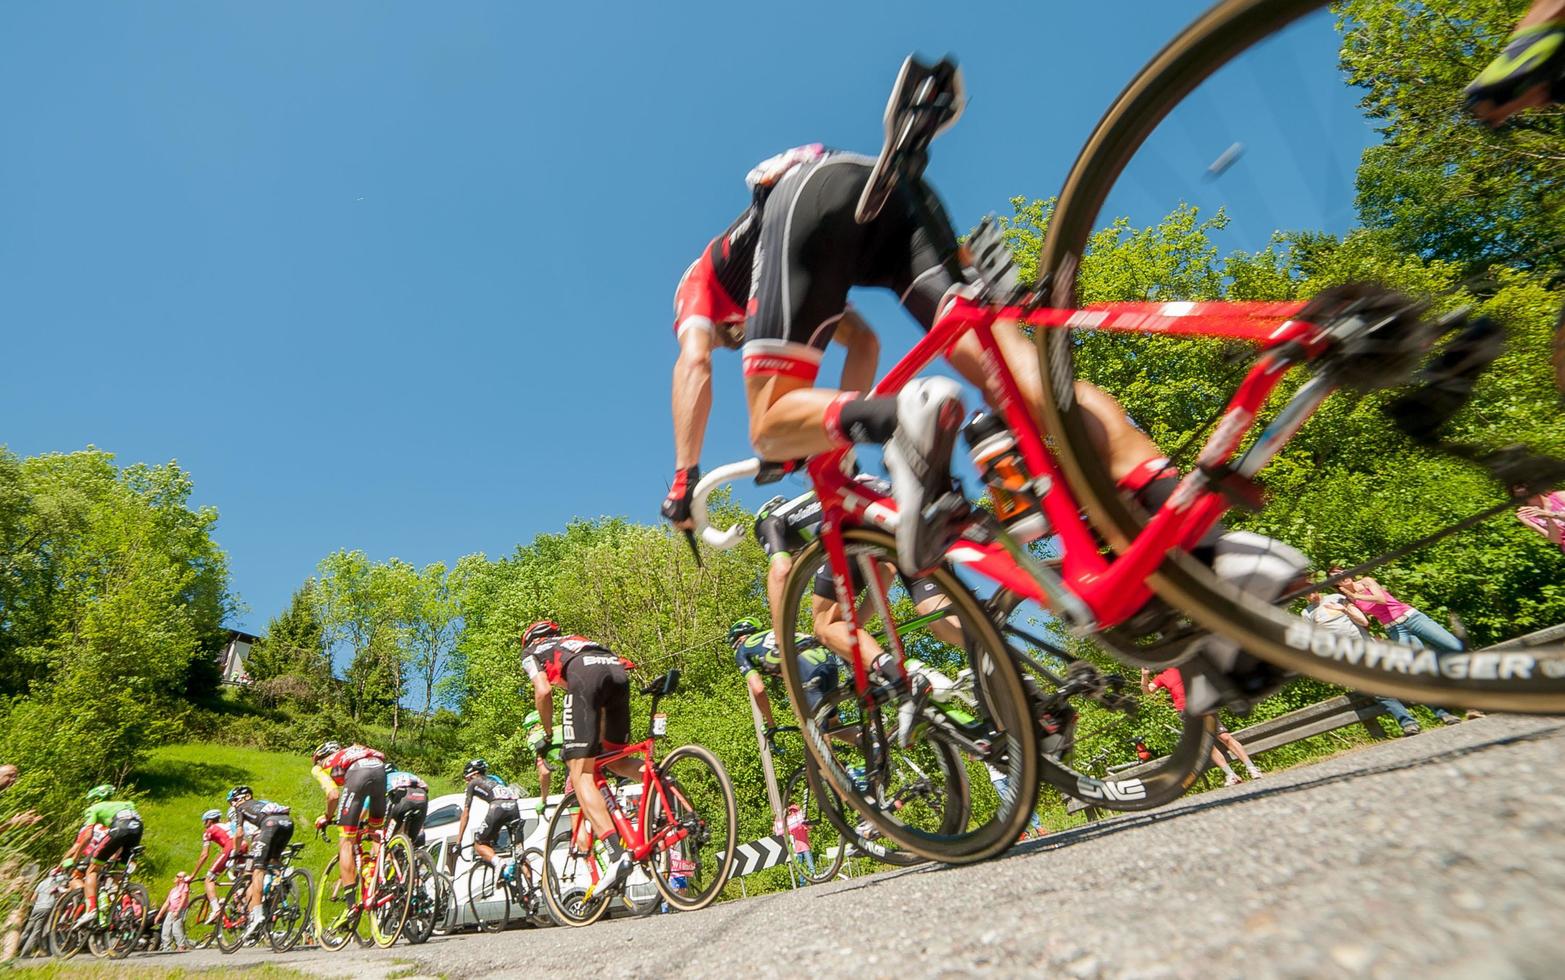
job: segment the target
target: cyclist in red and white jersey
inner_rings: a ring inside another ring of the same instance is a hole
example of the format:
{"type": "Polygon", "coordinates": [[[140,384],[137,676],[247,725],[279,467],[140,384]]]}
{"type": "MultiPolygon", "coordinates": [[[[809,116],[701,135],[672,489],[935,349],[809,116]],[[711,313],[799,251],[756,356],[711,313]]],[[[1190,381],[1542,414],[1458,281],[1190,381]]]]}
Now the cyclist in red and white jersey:
{"type": "MultiPolygon", "coordinates": [[[[675,335],[680,349],[674,368],[672,406],[677,471],[660,511],[680,529],[690,529],[689,500],[699,476],[699,460],[711,407],[712,352],[719,347],[738,349],[742,341],[753,271],[752,263],[759,237],[765,200],[772,186],[792,168],[824,154],[823,148],[816,144],[787,150],[756,167],[747,178],[753,193],[751,204],[723,233],[712,240],[681,278],[675,297],[675,335]]],[[[878,337],[852,309],[847,309],[838,325],[833,339],[847,349],[841,378],[844,388],[868,388],[874,380],[879,351],[878,337]]]]}
{"type": "Polygon", "coordinates": [[[384,821],[387,806],[385,755],[376,749],[356,744],[345,747],[334,741],[326,741],[312,755],[312,772],[326,795],[325,811],[315,822],[316,830],[322,830],[335,819],[339,826],[339,871],[341,884],[350,890],[350,904],[356,900],[352,897],[356,867],[356,844],[366,817],[370,829],[378,828],[384,821]]]}
{"type": "Polygon", "coordinates": [[[210,869],[204,879],[205,891],[209,901],[209,912],[206,923],[216,922],[222,904],[218,899],[216,886],[219,876],[228,868],[233,852],[233,839],[228,827],[222,823],[223,813],[218,809],[209,809],[202,814],[203,831],[201,848],[195,865],[190,874],[192,882],[200,877],[202,868],[215,847],[216,853],[210,869]]]}
{"type": "MultiPolygon", "coordinates": [[[[603,646],[581,636],[565,635],[558,624],[544,619],[529,625],[523,633],[523,667],[533,683],[535,704],[545,732],[553,727],[553,687],[562,687],[567,691],[562,718],[563,744],[561,754],[570,775],[570,782],[597,838],[604,843],[611,864],[591,892],[601,892],[624,880],[633,866],[629,852],[625,850],[604,799],[595,786],[593,771],[596,757],[630,742],[630,692],[626,661],[603,646]]],[[[636,758],[625,758],[604,767],[622,776],[640,780],[640,764],[636,758]]],[[[587,853],[591,842],[580,838],[572,844],[580,853],[587,853]]],[[[539,754],[550,748],[545,742],[539,754]]]]}

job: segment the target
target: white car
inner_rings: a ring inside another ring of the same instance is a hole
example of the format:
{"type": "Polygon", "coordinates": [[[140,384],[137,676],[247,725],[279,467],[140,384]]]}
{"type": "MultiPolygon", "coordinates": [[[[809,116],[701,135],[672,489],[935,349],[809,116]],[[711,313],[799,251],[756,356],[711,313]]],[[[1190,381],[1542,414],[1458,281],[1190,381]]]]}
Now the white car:
{"type": "MultiPolygon", "coordinates": [[[[474,798],[466,832],[460,843],[455,840],[466,792],[437,797],[430,800],[425,825],[425,848],[433,857],[438,868],[447,869],[447,856],[460,845],[452,875],[454,888],[452,918],[447,924],[451,929],[477,925],[468,891],[468,871],[472,865],[470,845],[475,834],[483,826],[488,806],[482,799],[474,798]]],[[[523,850],[534,848],[548,854],[544,840],[548,826],[547,819],[540,819],[537,810],[537,797],[520,798],[523,850]]],[[[641,869],[632,871],[625,888],[625,896],[629,903],[644,907],[656,898],[656,887],[641,869]]],[[[634,807],[641,787],[633,785],[621,788],[619,797],[622,808],[634,807]]],[[[509,852],[512,846],[508,829],[502,829],[495,843],[496,851],[502,854],[509,852]]],[[[610,910],[610,916],[632,914],[630,904],[620,900],[610,910]]],[[[548,797],[545,818],[551,817],[562,796],[548,797]]],[[[562,851],[554,855],[557,873],[563,874],[564,855],[562,851]]],[[[480,906],[486,920],[499,918],[498,910],[480,906]]],[[[511,921],[520,921],[523,915],[522,907],[512,905],[511,921]]],[[[495,904],[502,900],[497,894],[487,902],[495,904]]]]}

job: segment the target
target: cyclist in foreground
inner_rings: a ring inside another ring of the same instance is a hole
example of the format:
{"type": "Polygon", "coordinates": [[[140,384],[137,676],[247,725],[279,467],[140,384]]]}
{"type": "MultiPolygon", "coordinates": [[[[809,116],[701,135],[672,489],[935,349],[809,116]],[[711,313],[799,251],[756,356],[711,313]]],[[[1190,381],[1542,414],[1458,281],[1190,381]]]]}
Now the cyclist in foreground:
{"type": "Polygon", "coordinates": [[[142,819],[134,804],[129,801],[110,799],[116,791],[112,784],[101,784],[91,788],[85,795],[90,804],[83,814],[83,831],[62,857],[61,866],[69,866],[83,849],[85,840],[89,840],[94,826],[102,826],[107,830],[98,841],[89,847],[86,856],[90,858],[83,882],[85,909],[73,925],[80,927],[91,922],[97,917],[97,898],[100,869],[110,861],[128,861],[133,850],[140,845],[143,834],[142,819]]]}
{"type": "Polygon", "coordinates": [[[318,832],[334,821],[339,825],[339,883],[349,894],[347,914],[352,914],[356,906],[357,846],[362,824],[366,821],[370,829],[379,828],[385,820],[387,806],[386,793],[385,756],[375,749],[356,744],[345,747],[335,741],[326,741],[312,755],[312,772],[325,794],[325,812],[314,822],[318,832]]]}
{"type": "MultiPolygon", "coordinates": [[[[474,798],[482,800],[487,806],[484,822],[473,835],[474,860],[481,859],[492,866],[498,878],[504,874],[504,863],[497,855],[494,848],[501,830],[520,821],[518,795],[515,790],[498,777],[490,775],[487,763],[482,759],[473,759],[466,764],[463,772],[466,788],[456,839],[460,843],[468,825],[474,798]]],[[[454,847],[448,857],[448,871],[454,870],[457,851],[454,847]]]]}
{"type": "Polygon", "coordinates": [[[275,869],[284,849],[291,840],[294,830],[290,808],[286,805],[256,798],[248,785],[239,785],[230,790],[227,798],[230,804],[230,828],[234,849],[239,853],[247,853],[251,861],[252,873],[248,888],[248,924],[242,939],[248,943],[263,926],[263,894],[267,872],[275,869]]]}
{"type": "Polygon", "coordinates": [[[201,849],[194,867],[190,873],[191,881],[201,880],[201,870],[215,846],[217,851],[210,869],[204,879],[204,887],[208,900],[209,911],[206,924],[217,922],[222,906],[217,895],[217,882],[221,873],[227,869],[234,853],[234,841],[228,827],[223,824],[223,812],[215,808],[205,811],[202,815],[203,832],[201,849]]]}
{"type": "Polygon", "coordinates": [[[1465,90],[1469,111],[1490,126],[1497,126],[1524,109],[1565,101],[1565,0],[1535,0],[1508,40],[1502,52],[1465,90]]]}
{"type": "MultiPolygon", "coordinates": [[[[627,662],[603,646],[580,636],[564,636],[559,625],[544,619],[532,624],[523,632],[523,667],[533,683],[535,706],[546,729],[553,725],[553,687],[565,688],[566,697],[562,715],[563,742],[561,754],[569,773],[569,780],[594,835],[603,843],[610,864],[586,897],[612,889],[626,879],[634,865],[630,854],[624,847],[605,800],[595,785],[594,768],[596,756],[630,742],[630,688],[626,672],[627,662]]],[[[640,764],[634,757],[617,760],[606,768],[624,777],[640,780],[640,764]]],[[[579,837],[571,846],[582,855],[590,852],[591,841],[579,837]]]]}

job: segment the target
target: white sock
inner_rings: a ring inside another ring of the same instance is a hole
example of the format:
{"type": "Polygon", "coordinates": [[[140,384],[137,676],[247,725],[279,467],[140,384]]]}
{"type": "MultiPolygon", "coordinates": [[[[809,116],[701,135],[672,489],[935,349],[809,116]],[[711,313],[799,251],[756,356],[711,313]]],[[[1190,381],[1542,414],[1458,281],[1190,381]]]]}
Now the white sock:
{"type": "Polygon", "coordinates": [[[1246,766],[1248,774],[1252,776],[1257,776],[1261,775],[1261,770],[1252,763],[1247,763],[1246,766]]]}
{"type": "Polygon", "coordinates": [[[1235,777],[1235,773],[1226,763],[1220,766],[1226,777],[1231,778],[1235,777]]]}

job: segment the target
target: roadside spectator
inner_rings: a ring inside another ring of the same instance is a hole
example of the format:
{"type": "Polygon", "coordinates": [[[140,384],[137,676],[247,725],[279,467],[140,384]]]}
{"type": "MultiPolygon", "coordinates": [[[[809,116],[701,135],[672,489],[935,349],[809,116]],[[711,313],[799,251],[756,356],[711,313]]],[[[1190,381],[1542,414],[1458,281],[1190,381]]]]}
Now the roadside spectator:
{"type": "MultiPolygon", "coordinates": [[[[1254,764],[1243,747],[1219,720],[1217,740],[1212,749],[1212,761],[1225,773],[1225,785],[1231,786],[1240,783],[1241,779],[1229,765],[1228,756],[1232,756],[1240,760],[1251,779],[1259,778],[1264,774],[1254,764]]],[[[1167,690],[1177,711],[1184,713],[1186,701],[1183,679],[1177,668],[1171,667],[1154,676],[1146,669],[1141,670],[1141,686],[1144,692],[1151,695],[1161,688],[1167,690]]]]}
{"type": "Polygon", "coordinates": [[[178,872],[175,877],[175,883],[158,912],[155,921],[161,922],[161,933],[160,948],[166,951],[187,952],[191,949],[183,925],[183,914],[189,900],[189,888],[190,876],[183,872],[178,872]]]}
{"type": "MultiPolygon", "coordinates": [[[[1010,790],[1008,777],[1003,770],[985,763],[992,784],[998,796],[1004,799],[1009,799],[1010,790]]],[[[1036,838],[1044,837],[1047,833],[1035,809],[1030,814],[1028,827],[1018,840],[1025,840],[1030,835],[1036,838]]]]}
{"type": "MultiPolygon", "coordinates": [[[[1389,639],[1399,643],[1431,648],[1443,652],[1460,652],[1464,647],[1457,638],[1425,613],[1397,599],[1371,577],[1345,578],[1338,583],[1338,590],[1349,597],[1358,608],[1381,623],[1389,639]]],[[[1443,724],[1459,724],[1462,719],[1446,707],[1430,706],[1443,724]]],[[[1341,566],[1332,566],[1328,574],[1335,576],[1344,570],[1341,566]]]]}
{"type": "Polygon", "coordinates": [[[786,831],[791,841],[795,860],[805,866],[808,874],[815,875],[815,863],[810,843],[808,822],[800,806],[796,803],[790,803],[785,814],[786,831]]]}
{"type": "Polygon", "coordinates": [[[37,952],[46,952],[47,922],[58,898],[68,887],[70,880],[69,866],[56,866],[40,880],[33,890],[34,900],[24,927],[18,958],[25,959],[37,952]]]}
{"type": "MultiPolygon", "coordinates": [[[[1516,516],[1522,523],[1565,551],[1565,492],[1557,490],[1529,496],[1516,512],[1516,516]]],[[[1524,492],[1524,487],[1514,487],[1513,494],[1524,492]]]]}
{"type": "MultiPolygon", "coordinates": [[[[1369,621],[1367,616],[1344,595],[1335,592],[1327,593],[1313,592],[1308,597],[1308,605],[1301,615],[1307,620],[1318,626],[1331,632],[1364,637],[1369,635],[1369,621]]],[[[1377,700],[1396,721],[1404,735],[1415,735],[1421,733],[1422,727],[1404,704],[1395,698],[1375,696],[1377,700]]]]}
{"type": "Polygon", "coordinates": [[[17,780],[19,773],[18,768],[13,764],[0,764],[0,792],[3,792],[11,786],[17,780]]]}

